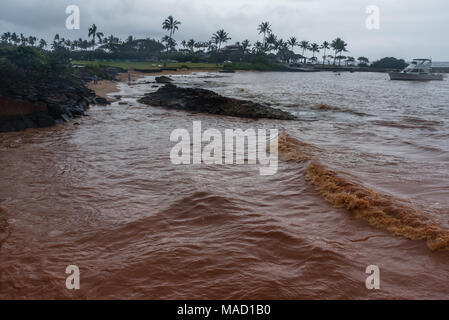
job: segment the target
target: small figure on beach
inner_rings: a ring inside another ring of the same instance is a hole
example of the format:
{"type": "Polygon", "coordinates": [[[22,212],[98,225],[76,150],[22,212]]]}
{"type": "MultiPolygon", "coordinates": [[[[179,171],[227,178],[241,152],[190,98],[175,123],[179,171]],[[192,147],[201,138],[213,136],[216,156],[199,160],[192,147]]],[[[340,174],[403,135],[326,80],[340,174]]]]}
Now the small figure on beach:
{"type": "Polygon", "coordinates": [[[93,75],[93,80],[95,85],[99,84],[98,83],[98,76],[97,75],[93,75]]]}
{"type": "Polygon", "coordinates": [[[128,85],[132,84],[131,83],[131,75],[129,71],[128,73],[128,85]]]}

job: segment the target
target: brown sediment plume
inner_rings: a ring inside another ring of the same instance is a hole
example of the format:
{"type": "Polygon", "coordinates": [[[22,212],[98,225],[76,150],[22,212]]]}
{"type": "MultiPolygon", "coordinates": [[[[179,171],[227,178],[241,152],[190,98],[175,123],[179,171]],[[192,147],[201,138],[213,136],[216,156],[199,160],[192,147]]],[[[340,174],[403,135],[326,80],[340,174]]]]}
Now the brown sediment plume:
{"type": "Polygon", "coordinates": [[[369,114],[346,108],[340,107],[324,104],[317,104],[311,107],[313,110],[324,111],[334,111],[339,112],[348,113],[360,116],[365,116],[369,114]]]}
{"type": "Polygon", "coordinates": [[[373,123],[382,126],[397,128],[423,129],[434,130],[436,125],[437,126],[441,125],[441,122],[437,121],[404,117],[401,121],[379,120],[375,120],[371,122],[373,123]]]}
{"type": "Polygon", "coordinates": [[[312,109],[316,110],[331,111],[340,111],[340,107],[339,109],[338,107],[325,104],[317,104],[313,106],[312,105],[312,109]]]}
{"type": "Polygon", "coordinates": [[[415,209],[411,206],[394,197],[381,194],[360,184],[351,181],[335,171],[320,163],[316,152],[317,148],[293,138],[286,134],[279,136],[279,153],[283,160],[300,162],[310,161],[305,170],[307,180],[316,187],[325,200],[331,203],[334,207],[346,209],[357,217],[366,220],[374,227],[388,230],[395,235],[414,240],[425,240],[428,248],[433,251],[449,248],[449,231],[443,228],[434,222],[425,214],[415,209]]]}
{"type": "Polygon", "coordinates": [[[303,142],[292,137],[286,133],[282,133],[278,139],[278,152],[282,160],[287,161],[292,161],[301,162],[306,161],[311,159],[316,152],[320,151],[319,148],[307,143],[303,142]]]}
{"type": "Polygon", "coordinates": [[[3,243],[9,235],[8,222],[5,216],[7,210],[0,206],[0,248],[2,247],[3,243]]]}
{"type": "Polygon", "coordinates": [[[318,189],[325,199],[336,207],[345,209],[353,213],[359,218],[365,219],[374,227],[385,229],[396,235],[400,235],[413,240],[426,240],[427,245],[430,250],[447,249],[449,242],[449,230],[445,230],[424,214],[405,204],[401,204],[399,200],[387,195],[382,195],[373,190],[352,182],[339,176],[336,172],[330,169],[316,161],[312,161],[306,169],[306,178],[310,182],[318,189]]]}

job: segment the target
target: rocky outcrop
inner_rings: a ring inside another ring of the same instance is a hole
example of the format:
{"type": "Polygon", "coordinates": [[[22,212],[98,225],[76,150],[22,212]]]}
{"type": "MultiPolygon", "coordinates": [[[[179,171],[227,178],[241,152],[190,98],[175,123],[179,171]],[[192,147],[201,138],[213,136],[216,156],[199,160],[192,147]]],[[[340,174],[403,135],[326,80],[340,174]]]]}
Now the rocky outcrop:
{"type": "Polygon", "coordinates": [[[167,84],[172,82],[174,80],[166,76],[160,76],[155,78],[156,83],[167,84]]]}
{"type": "Polygon", "coordinates": [[[66,81],[56,80],[48,80],[37,83],[30,84],[25,87],[9,88],[9,97],[0,96],[0,132],[19,131],[27,128],[44,127],[55,125],[56,123],[69,121],[72,118],[77,118],[84,115],[90,104],[96,103],[94,92],[86,87],[80,82],[67,79],[66,81]]]}
{"type": "Polygon", "coordinates": [[[210,90],[194,88],[181,88],[171,84],[167,84],[159,89],[155,92],[146,94],[139,102],[149,105],[177,109],[238,117],[251,118],[262,118],[286,120],[292,120],[297,119],[293,115],[287,112],[250,101],[235,99],[222,96],[210,90]]]}
{"type": "Polygon", "coordinates": [[[96,96],[94,100],[94,102],[95,104],[104,106],[105,105],[110,105],[111,103],[110,101],[103,97],[97,96],[96,96]]]}
{"type": "Polygon", "coordinates": [[[47,106],[42,103],[32,103],[28,101],[14,99],[7,97],[0,96],[0,117],[5,117],[21,115],[26,115],[31,114],[37,112],[47,112],[47,106]]]}

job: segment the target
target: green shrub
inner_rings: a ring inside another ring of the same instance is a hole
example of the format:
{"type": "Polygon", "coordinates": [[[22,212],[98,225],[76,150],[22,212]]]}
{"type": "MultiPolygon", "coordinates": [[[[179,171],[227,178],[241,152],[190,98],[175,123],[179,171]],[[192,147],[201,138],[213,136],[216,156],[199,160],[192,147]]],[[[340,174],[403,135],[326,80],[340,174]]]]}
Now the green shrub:
{"type": "Polygon", "coordinates": [[[386,57],[384,58],[379,60],[372,63],[370,67],[377,68],[397,69],[404,69],[408,64],[402,59],[397,59],[393,57],[386,57]]]}

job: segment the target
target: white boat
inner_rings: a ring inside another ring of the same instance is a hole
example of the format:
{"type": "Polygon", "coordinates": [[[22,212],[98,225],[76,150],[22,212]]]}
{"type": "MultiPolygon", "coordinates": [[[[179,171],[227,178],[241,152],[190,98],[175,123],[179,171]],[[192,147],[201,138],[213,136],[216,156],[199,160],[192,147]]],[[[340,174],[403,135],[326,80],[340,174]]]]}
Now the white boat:
{"type": "Polygon", "coordinates": [[[444,80],[444,78],[442,74],[431,73],[432,59],[413,59],[410,65],[407,66],[403,71],[399,72],[390,72],[389,75],[391,80],[398,80],[419,81],[444,80]]]}

